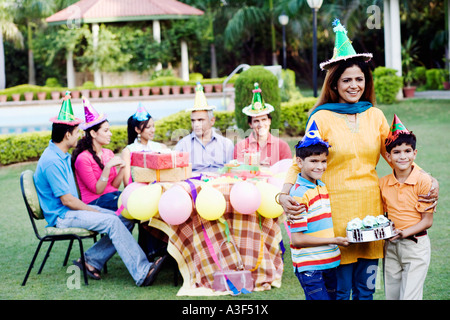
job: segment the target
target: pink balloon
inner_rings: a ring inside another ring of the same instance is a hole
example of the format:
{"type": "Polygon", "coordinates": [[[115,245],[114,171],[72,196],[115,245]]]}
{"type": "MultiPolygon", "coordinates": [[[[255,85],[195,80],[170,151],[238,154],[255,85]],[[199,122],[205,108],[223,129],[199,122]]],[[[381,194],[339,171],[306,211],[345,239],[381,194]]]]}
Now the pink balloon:
{"type": "Polygon", "coordinates": [[[290,167],[292,166],[293,162],[293,160],[291,159],[283,159],[274,164],[270,167],[270,170],[274,175],[281,172],[287,172],[290,167]]]}
{"type": "Polygon", "coordinates": [[[270,177],[267,182],[278,187],[280,190],[280,192],[284,184],[284,179],[276,177],[270,177]]]}
{"type": "Polygon", "coordinates": [[[122,205],[123,205],[126,210],[127,208],[127,202],[129,197],[133,191],[139,188],[148,185],[146,184],[137,182],[133,182],[127,186],[123,191],[121,195],[122,197],[122,205]]]}
{"type": "Polygon", "coordinates": [[[167,223],[171,225],[178,225],[184,223],[190,216],[192,212],[193,208],[191,197],[189,195],[181,186],[174,186],[165,192],[161,196],[158,207],[159,209],[159,214],[163,220],[167,223]]]}
{"type": "Polygon", "coordinates": [[[256,186],[252,183],[245,181],[240,181],[235,183],[230,192],[230,202],[234,209],[238,212],[242,214],[252,214],[257,210],[261,203],[261,196],[259,191],[256,186]]]}

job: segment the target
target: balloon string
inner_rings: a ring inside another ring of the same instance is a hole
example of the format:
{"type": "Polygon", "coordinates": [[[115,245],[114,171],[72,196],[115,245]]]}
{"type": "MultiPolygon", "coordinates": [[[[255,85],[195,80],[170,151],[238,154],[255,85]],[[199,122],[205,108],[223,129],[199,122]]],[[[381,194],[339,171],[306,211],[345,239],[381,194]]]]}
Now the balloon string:
{"type": "Polygon", "coordinates": [[[226,220],[222,217],[221,216],[218,220],[225,225],[225,233],[227,238],[227,242],[230,242],[231,241],[230,236],[230,231],[229,226],[226,220]]]}

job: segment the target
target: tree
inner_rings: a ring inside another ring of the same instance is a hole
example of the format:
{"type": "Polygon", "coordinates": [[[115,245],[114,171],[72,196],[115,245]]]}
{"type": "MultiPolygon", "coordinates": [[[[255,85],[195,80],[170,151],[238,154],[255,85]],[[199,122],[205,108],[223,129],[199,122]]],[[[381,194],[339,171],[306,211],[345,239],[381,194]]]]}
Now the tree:
{"type": "Polygon", "coordinates": [[[53,1],[29,0],[19,0],[15,2],[16,9],[15,14],[18,21],[22,24],[26,26],[27,39],[28,55],[28,72],[29,70],[28,83],[31,84],[36,84],[36,77],[34,59],[33,36],[34,30],[43,26],[43,19],[50,15],[52,11],[53,1]]]}
{"type": "Polygon", "coordinates": [[[4,36],[6,40],[13,41],[16,47],[24,48],[24,46],[22,33],[19,30],[17,26],[13,21],[13,16],[11,10],[11,1],[4,0],[0,0],[0,90],[5,89],[6,84],[5,61],[3,39],[4,36]]]}

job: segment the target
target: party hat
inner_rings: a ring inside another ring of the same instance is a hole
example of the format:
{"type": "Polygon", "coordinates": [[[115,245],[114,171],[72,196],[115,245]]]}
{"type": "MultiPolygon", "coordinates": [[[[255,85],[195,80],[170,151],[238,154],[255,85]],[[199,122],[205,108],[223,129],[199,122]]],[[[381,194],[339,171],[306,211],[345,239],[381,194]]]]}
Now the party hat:
{"type": "Polygon", "coordinates": [[[72,126],[74,126],[79,124],[83,121],[80,119],[75,117],[73,111],[71,102],[70,97],[71,99],[70,91],[66,91],[65,96],[63,99],[62,105],[58,116],[56,117],[51,118],[50,121],[54,123],[64,124],[72,126]]]}
{"type": "Polygon", "coordinates": [[[254,83],[253,96],[252,103],[248,106],[243,108],[242,111],[245,114],[249,116],[258,116],[268,114],[273,111],[274,111],[274,107],[271,105],[267,103],[265,103],[261,93],[262,91],[259,87],[259,83],[254,83]]]}
{"type": "Polygon", "coordinates": [[[134,119],[138,121],[145,121],[150,119],[152,117],[141,103],[139,103],[137,110],[133,116],[134,119]]]}
{"type": "Polygon", "coordinates": [[[365,61],[369,61],[372,57],[372,53],[365,53],[357,54],[353,47],[351,42],[347,35],[347,31],[343,25],[342,26],[339,19],[335,19],[332,24],[334,33],[336,34],[335,40],[335,44],[333,57],[329,60],[321,63],[319,67],[323,70],[327,69],[334,63],[343,60],[359,57],[365,61]]]}
{"type": "Polygon", "coordinates": [[[195,97],[194,104],[193,108],[190,108],[185,111],[210,111],[216,109],[216,108],[217,107],[208,105],[205,94],[204,95],[203,86],[199,83],[198,82],[195,91],[195,97]]]}
{"type": "Polygon", "coordinates": [[[307,147],[312,145],[321,144],[327,147],[327,148],[331,147],[327,142],[322,139],[317,126],[316,121],[315,123],[314,119],[311,125],[305,133],[305,135],[302,139],[295,147],[296,148],[302,148],[307,147]]]}
{"type": "Polygon", "coordinates": [[[385,141],[385,146],[387,146],[396,140],[400,134],[411,134],[412,132],[408,130],[407,129],[400,120],[396,114],[394,114],[394,116],[392,124],[390,128],[389,134],[385,141]]]}
{"type": "Polygon", "coordinates": [[[94,109],[89,101],[86,97],[82,96],[83,103],[84,107],[85,117],[85,123],[81,124],[80,127],[83,130],[87,130],[87,129],[96,125],[106,120],[106,114],[100,114],[94,109]]]}

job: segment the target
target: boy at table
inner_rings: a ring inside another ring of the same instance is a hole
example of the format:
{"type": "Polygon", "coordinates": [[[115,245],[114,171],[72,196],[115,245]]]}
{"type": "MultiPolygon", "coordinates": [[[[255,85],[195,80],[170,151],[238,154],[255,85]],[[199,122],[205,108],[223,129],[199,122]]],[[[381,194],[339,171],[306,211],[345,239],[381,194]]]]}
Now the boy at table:
{"type": "Polygon", "coordinates": [[[290,191],[290,195],[300,203],[306,204],[306,211],[300,218],[294,222],[289,221],[289,226],[291,233],[291,253],[295,273],[300,282],[305,294],[306,300],[335,300],[337,285],[336,268],[340,263],[340,251],[338,246],[349,246],[347,238],[335,237],[333,226],[330,202],[328,192],[324,183],[320,180],[327,167],[327,160],[329,144],[321,139],[315,120],[314,120],[302,139],[296,146],[296,161],[301,171],[298,175],[297,180],[290,191]]]}
{"type": "MultiPolygon", "coordinates": [[[[52,128],[51,140],[48,147],[44,151],[38,162],[34,176],[36,188],[44,215],[49,226],[60,228],[83,228],[108,235],[103,237],[85,252],[85,264],[88,275],[95,280],[101,280],[100,271],[104,265],[117,251],[133,278],[137,286],[148,286],[153,283],[166,257],[161,258],[154,263],[150,263],[130,232],[133,224],[126,219],[118,216],[113,211],[93,205],[88,205],[79,199],[71,162],[71,156],[68,151],[76,146],[79,136],[79,126],[81,120],[74,117],[69,92],[67,92],[58,116],[51,119],[53,123],[52,128]]],[[[82,269],[81,260],[75,260],[74,264],[82,269]]]]}
{"type": "Polygon", "coordinates": [[[284,141],[274,136],[270,132],[271,120],[272,118],[270,114],[275,108],[271,105],[264,102],[259,84],[255,82],[254,86],[252,103],[248,106],[242,109],[242,111],[248,118],[248,123],[252,131],[248,137],[237,143],[234,149],[234,159],[237,159],[240,163],[244,163],[244,153],[260,153],[260,165],[271,166],[283,159],[292,159],[292,154],[289,145],[284,141]]]}
{"type": "Polygon", "coordinates": [[[201,85],[197,83],[194,107],[186,110],[191,112],[190,119],[191,119],[192,133],[182,138],[177,144],[174,149],[181,152],[189,152],[190,156],[190,163],[192,163],[192,171],[205,172],[212,172],[216,171],[230,161],[233,157],[233,150],[234,146],[232,141],[228,138],[224,137],[213,128],[215,122],[215,118],[213,112],[216,106],[209,106],[201,85]]]}

